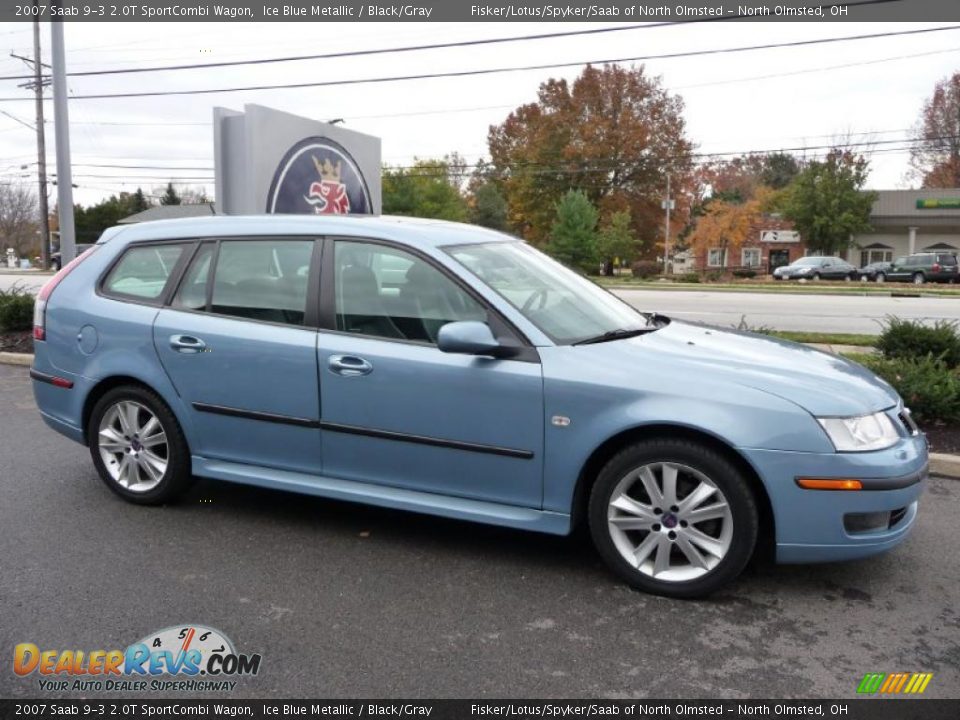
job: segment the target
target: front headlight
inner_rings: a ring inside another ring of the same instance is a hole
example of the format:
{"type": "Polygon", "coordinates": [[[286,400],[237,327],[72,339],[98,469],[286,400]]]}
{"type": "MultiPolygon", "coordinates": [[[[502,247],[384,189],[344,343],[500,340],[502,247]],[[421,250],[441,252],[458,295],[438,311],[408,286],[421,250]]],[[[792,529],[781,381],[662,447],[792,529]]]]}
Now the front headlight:
{"type": "Polygon", "coordinates": [[[883,411],[874,414],[848,418],[817,418],[838,452],[861,452],[884,449],[896,444],[900,437],[892,421],[883,411]]]}

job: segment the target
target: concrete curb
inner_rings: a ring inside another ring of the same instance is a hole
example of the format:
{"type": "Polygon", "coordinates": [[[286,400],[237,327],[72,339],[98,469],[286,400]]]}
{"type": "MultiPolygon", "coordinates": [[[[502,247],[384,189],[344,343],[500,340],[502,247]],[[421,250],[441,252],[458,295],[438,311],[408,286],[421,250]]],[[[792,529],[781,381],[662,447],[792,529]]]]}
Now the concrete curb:
{"type": "Polygon", "coordinates": [[[33,364],[34,354],[21,353],[0,352],[0,364],[23,366],[30,366],[33,364]]]}
{"type": "Polygon", "coordinates": [[[942,476],[956,479],[960,479],[960,455],[945,454],[939,453],[930,453],[930,474],[935,475],[942,476]]]}
{"type": "MultiPolygon", "coordinates": [[[[936,453],[930,453],[930,474],[956,479],[960,479],[960,455],[956,455],[936,453]]],[[[0,364],[20,366],[31,366],[34,358],[33,354],[0,352],[0,364]]]]}

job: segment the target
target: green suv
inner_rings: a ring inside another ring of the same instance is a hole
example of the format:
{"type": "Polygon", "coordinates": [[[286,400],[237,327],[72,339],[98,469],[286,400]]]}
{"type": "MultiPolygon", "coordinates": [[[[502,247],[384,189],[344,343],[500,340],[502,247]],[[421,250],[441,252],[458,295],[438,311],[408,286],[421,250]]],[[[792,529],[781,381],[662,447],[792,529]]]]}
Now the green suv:
{"type": "Polygon", "coordinates": [[[948,252],[925,252],[897,258],[890,267],[884,271],[886,281],[910,282],[921,284],[928,282],[944,282],[955,283],[958,278],[958,261],[955,254],[948,252]]]}

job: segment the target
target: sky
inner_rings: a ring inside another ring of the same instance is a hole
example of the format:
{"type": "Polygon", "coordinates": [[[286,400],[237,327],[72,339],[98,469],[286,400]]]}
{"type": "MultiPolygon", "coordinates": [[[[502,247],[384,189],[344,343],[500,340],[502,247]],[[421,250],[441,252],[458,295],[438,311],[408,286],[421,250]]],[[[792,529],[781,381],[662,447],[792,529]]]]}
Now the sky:
{"type": "MultiPolygon", "coordinates": [[[[75,202],[87,205],[124,190],[159,188],[169,180],[213,192],[213,108],[256,103],[318,119],[343,118],[348,128],[381,137],[384,163],[399,165],[456,151],[472,162],[485,156],[488,126],[502,122],[513,107],[535,100],[538,85],[549,77],[575,79],[583,66],[467,77],[292,90],[261,90],[203,95],[69,101],[75,202]],[[159,166],[154,169],[97,168],[109,164],[159,166]]],[[[766,150],[828,144],[837,137],[849,136],[853,142],[874,142],[869,186],[876,189],[911,187],[906,154],[885,141],[905,139],[938,80],[960,69],[960,28],[933,33],[688,58],[649,60],[645,68],[684,100],[688,136],[701,153],[766,150]]],[[[320,81],[536,64],[580,62],[944,26],[936,23],[736,23],[730,22],[642,28],[602,34],[462,48],[239,67],[110,76],[69,78],[71,95],[320,81]]],[[[549,23],[66,23],[67,72],[336,52],[603,27],[599,24],[549,23]]],[[[0,113],[0,181],[36,182],[36,133],[0,113]]],[[[26,23],[0,23],[0,75],[18,74],[27,67],[8,53],[32,55],[32,28],[26,23]]],[[[24,97],[22,102],[0,102],[0,110],[32,125],[35,116],[31,92],[6,79],[0,82],[0,97],[24,97]]],[[[52,102],[46,101],[48,160],[53,162],[52,102]]],[[[45,62],[49,62],[49,26],[44,25],[41,38],[45,62]]]]}

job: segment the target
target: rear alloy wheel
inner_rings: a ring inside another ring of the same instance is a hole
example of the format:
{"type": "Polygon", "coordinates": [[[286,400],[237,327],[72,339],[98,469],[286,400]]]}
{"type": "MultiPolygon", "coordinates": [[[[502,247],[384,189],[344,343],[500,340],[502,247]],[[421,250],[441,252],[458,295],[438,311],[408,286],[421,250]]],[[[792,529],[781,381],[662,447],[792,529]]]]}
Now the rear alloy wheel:
{"type": "Polygon", "coordinates": [[[591,494],[589,512],[591,534],[602,557],[612,569],[634,587],[655,594],[676,597],[700,597],[718,589],[737,577],[751,557],[758,534],[758,518],[755,500],[738,470],[720,455],[706,447],[690,441],[650,440],[632,445],[609,461],[598,477],[591,494]]]}
{"type": "Polygon", "coordinates": [[[914,274],[912,280],[913,284],[917,284],[918,285],[923,284],[927,281],[923,273],[918,272],[914,274]]]}
{"type": "Polygon", "coordinates": [[[844,278],[846,282],[850,282],[856,279],[853,273],[846,275],[845,278],[844,278]]]}
{"type": "Polygon", "coordinates": [[[87,429],[87,438],[93,460],[101,478],[112,491],[129,501],[140,504],[158,504],[170,501],[183,492],[191,481],[189,451],[177,420],[163,401],[150,391],[138,386],[123,386],[107,392],[94,407],[87,429]]]}
{"type": "Polygon", "coordinates": [[[882,272],[878,272],[875,278],[876,283],[881,283],[885,282],[886,278],[884,273],[882,272]]]}

